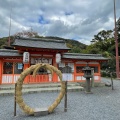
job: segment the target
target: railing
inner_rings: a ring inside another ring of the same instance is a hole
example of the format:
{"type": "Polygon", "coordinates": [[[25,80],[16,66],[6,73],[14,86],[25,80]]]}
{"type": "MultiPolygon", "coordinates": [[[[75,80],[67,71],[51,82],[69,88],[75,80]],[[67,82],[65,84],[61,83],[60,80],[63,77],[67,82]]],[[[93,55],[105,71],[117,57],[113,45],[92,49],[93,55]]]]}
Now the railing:
{"type": "MultiPolygon", "coordinates": [[[[36,75],[36,77],[34,77],[31,75],[26,76],[25,81],[24,79],[24,83],[34,83],[47,82],[51,82],[52,80],[51,75],[50,74],[46,74],[44,75],[36,75]]],[[[12,84],[16,83],[16,82],[18,79],[20,75],[21,74],[3,74],[2,77],[2,84],[12,84]]]]}
{"type": "Polygon", "coordinates": [[[36,83],[45,82],[49,82],[50,80],[49,79],[49,75],[37,75],[34,77],[31,75],[29,75],[28,78],[28,83],[36,83]]]}
{"type": "Polygon", "coordinates": [[[16,82],[20,75],[18,74],[13,74],[15,75],[11,74],[3,74],[2,77],[2,84],[14,84],[16,82]]]}

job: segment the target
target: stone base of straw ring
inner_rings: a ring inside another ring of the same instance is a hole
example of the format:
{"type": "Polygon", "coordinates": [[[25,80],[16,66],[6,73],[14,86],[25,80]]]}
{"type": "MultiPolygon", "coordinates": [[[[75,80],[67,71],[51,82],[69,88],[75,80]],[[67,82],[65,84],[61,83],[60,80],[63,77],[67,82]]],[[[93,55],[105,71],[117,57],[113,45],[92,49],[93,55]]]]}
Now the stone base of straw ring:
{"type": "Polygon", "coordinates": [[[49,111],[48,113],[48,108],[35,108],[34,111],[34,116],[43,116],[48,115],[49,111]]]}

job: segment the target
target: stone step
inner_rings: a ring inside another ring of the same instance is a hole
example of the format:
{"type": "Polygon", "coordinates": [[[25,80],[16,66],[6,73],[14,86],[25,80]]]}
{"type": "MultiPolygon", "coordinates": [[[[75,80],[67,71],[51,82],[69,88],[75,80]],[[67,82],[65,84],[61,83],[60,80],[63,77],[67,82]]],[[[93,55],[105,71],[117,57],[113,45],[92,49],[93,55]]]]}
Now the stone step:
{"type": "MultiPolygon", "coordinates": [[[[44,88],[53,87],[59,87],[62,85],[59,83],[40,83],[38,84],[23,84],[23,86],[22,87],[26,89],[40,88],[44,88]]],[[[15,89],[15,84],[10,84],[12,85],[7,84],[9,85],[0,85],[0,90],[10,90],[15,89]]],[[[67,86],[81,86],[79,84],[72,82],[68,82],[67,86]]]]}
{"type": "MultiPolygon", "coordinates": [[[[27,88],[28,89],[24,88],[23,87],[22,92],[23,94],[28,93],[32,93],[45,92],[59,92],[61,88],[62,87],[46,87],[44,88],[29,88],[31,89],[27,88]]],[[[68,92],[72,91],[70,92],[77,91],[82,91],[85,89],[83,87],[79,86],[68,86],[67,88],[68,92]]],[[[15,90],[13,89],[9,90],[0,90],[0,94],[1,96],[10,95],[14,95],[15,90]]]]}

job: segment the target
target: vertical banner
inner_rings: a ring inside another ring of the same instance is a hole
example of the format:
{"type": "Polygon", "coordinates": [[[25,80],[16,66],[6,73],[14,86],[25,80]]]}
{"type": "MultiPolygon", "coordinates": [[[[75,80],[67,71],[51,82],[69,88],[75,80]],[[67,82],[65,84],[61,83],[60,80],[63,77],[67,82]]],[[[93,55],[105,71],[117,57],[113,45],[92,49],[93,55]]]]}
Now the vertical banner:
{"type": "Polygon", "coordinates": [[[24,64],[28,64],[30,59],[30,55],[29,52],[24,52],[23,55],[23,62],[24,64]]]}

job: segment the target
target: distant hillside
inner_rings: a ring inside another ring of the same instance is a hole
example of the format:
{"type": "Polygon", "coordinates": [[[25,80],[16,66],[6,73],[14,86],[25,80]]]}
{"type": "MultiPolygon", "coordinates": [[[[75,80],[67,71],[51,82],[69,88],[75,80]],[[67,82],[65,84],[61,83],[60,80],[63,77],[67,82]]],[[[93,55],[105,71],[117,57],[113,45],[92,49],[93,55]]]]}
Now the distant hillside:
{"type": "Polygon", "coordinates": [[[83,49],[84,49],[88,46],[84,44],[79,42],[79,41],[68,39],[66,39],[58,37],[50,36],[45,37],[47,38],[59,40],[64,40],[66,43],[67,47],[71,48],[71,50],[69,52],[81,53],[83,49]]]}
{"type": "MultiPolygon", "coordinates": [[[[5,48],[3,47],[8,45],[8,41],[9,37],[2,37],[4,38],[0,38],[0,49],[5,48]]],[[[10,44],[14,43],[13,42],[13,36],[10,37],[11,41],[10,44]]]]}
{"type": "Polygon", "coordinates": [[[7,45],[8,37],[2,37],[4,38],[0,38],[0,48],[3,48],[4,45],[7,45]]]}
{"type": "MultiPolygon", "coordinates": [[[[71,50],[69,52],[81,53],[83,49],[84,49],[88,46],[84,44],[79,42],[79,41],[68,39],[66,39],[58,37],[50,36],[45,37],[47,38],[50,39],[48,38],[55,40],[64,40],[66,43],[67,47],[71,48],[71,50]]],[[[0,48],[5,48],[3,47],[8,45],[8,37],[2,37],[4,38],[0,38],[0,48]]],[[[13,36],[11,36],[11,44],[12,44],[14,40],[13,36]]],[[[38,38],[42,38],[42,36],[37,36],[38,38]]]]}

